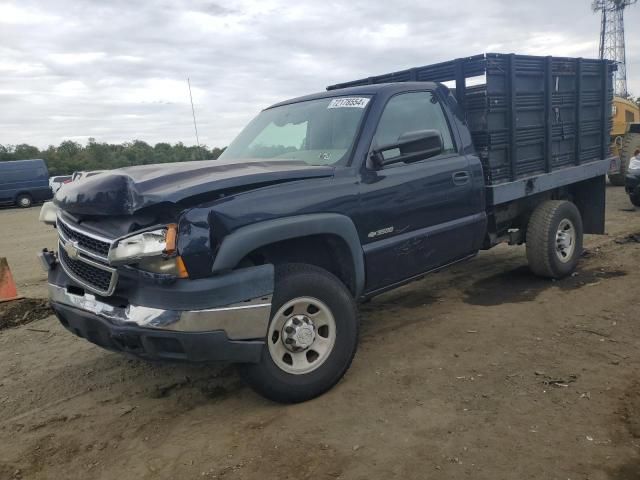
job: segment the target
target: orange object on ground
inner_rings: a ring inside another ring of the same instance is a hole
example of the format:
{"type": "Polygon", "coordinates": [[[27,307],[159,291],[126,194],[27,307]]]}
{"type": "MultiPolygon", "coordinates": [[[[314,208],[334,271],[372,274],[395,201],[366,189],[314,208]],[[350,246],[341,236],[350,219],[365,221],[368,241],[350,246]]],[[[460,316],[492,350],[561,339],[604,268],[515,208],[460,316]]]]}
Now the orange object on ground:
{"type": "Polygon", "coordinates": [[[0,302],[15,300],[21,298],[18,294],[17,289],[7,262],[6,258],[0,258],[0,302]]]}

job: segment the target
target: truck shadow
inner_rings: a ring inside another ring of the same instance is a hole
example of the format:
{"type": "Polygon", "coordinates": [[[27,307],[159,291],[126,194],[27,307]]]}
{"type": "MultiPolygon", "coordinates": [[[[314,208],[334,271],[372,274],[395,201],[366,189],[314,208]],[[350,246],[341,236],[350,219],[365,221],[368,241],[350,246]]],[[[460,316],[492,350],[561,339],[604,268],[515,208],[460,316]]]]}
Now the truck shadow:
{"type": "Polygon", "coordinates": [[[482,306],[493,306],[508,303],[518,303],[534,301],[540,293],[550,288],[558,288],[564,290],[573,290],[598,283],[603,280],[625,276],[627,272],[620,270],[586,269],[577,271],[574,275],[558,281],[540,278],[533,275],[527,266],[521,266],[509,271],[501,272],[490,277],[478,280],[464,291],[464,301],[468,304],[482,306]]]}

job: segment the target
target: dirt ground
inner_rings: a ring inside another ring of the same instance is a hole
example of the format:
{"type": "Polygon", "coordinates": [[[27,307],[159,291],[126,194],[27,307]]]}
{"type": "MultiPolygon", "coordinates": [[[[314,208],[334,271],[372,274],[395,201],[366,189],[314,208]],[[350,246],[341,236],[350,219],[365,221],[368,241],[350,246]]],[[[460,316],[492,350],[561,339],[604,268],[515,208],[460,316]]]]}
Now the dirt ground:
{"type": "MultiPolygon", "coordinates": [[[[500,247],[480,255],[472,261],[380,297],[361,308],[362,334],[359,351],[345,379],[325,396],[300,405],[282,406],[263,400],[242,384],[232,367],[152,364],[109,353],[69,334],[51,317],[0,332],[0,478],[47,479],[348,479],[453,479],[640,480],[640,288],[640,244],[627,235],[640,233],[640,211],[633,211],[621,189],[608,189],[608,236],[587,238],[587,252],[576,276],[556,282],[537,279],[528,274],[523,248],[500,247]]],[[[7,256],[23,295],[45,297],[45,282],[33,255],[41,246],[53,246],[55,234],[36,223],[37,210],[0,210],[4,234],[0,240],[0,255],[7,256]]]]}

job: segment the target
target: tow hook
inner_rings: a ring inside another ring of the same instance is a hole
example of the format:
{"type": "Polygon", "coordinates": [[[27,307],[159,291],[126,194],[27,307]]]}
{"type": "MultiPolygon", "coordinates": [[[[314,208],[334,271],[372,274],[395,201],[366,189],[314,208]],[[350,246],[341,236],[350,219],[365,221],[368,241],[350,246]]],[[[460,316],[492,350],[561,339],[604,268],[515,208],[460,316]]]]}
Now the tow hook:
{"type": "Polygon", "coordinates": [[[57,262],[56,254],[52,251],[50,251],[45,247],[38,255],[42,267],[45,272],[47,272],[53,269],[57,262]]]}

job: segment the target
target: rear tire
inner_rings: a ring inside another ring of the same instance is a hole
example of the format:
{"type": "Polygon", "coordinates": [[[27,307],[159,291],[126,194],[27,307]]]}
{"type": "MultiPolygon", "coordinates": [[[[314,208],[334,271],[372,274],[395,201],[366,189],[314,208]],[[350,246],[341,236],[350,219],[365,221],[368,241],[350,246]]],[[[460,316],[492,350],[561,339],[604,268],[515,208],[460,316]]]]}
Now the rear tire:
{"type": "Polygon", "coordinates": [[[26,194],[20,194],[16,199],[16,204],[21,208],[27,208],[31,207],[33,203],[32,198],[30,195],[26,194]]]}
{"type": "Polygon", "coordinates": [[[630,194],[629,197],[632,204],[636,207],[640,207],[640,195],[634,194],[630,194]]]}
{"type": "Polygon", "coordinates": [[[568,201],[546,201],[537,207],[529,221],[526,240],[527,256],[530,268],[534,274],[542,277],[559,279],[570,275],[575,269],[582,253],[583,239],[583,227],[580,212],[574,204],[568,201]]]}
{"type": "Polygon", "coordinates": [[[303,264],[286,264],[276,268],[276,279],[269,331],[259,364],[244,364],[239,366],[239,374],[256,392],[269,399],[280,403],[296,403],[312,399],[331,389],[343,376],[349,367],[357,349],[359,326],[355,303],[349,291],[337,277],[319,267],[303,264]]]}
{"type": "Polygon", "coordinates": [[[609,176],[608,174],[609,181],[612,186],[624,186],[625,182],[624,177],[624,175],[620,174],[610,174],[609,176]]]}

